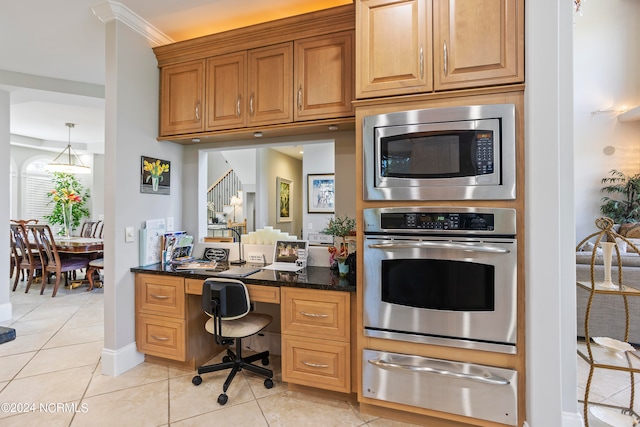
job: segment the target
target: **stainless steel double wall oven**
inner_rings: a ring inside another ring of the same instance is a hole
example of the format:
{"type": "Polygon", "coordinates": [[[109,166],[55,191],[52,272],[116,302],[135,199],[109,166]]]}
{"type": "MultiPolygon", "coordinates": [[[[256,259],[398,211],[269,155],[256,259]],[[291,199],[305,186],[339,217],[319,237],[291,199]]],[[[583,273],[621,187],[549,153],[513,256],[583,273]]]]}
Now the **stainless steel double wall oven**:
{"type": "MultiPolygon", "coordinates": [[[[423,207],[364,209],[364,266],[363,283],[364,335],[379,338],[506,353],[516,353],[517,317],[517,259],[516,214],[514,209],[494,208],[423,207]]],[[[363,396],[513,425],[517,424],[517,372],[511,369],[423,357],[416,355],[364,349],[362,357],[363,396]]]]}

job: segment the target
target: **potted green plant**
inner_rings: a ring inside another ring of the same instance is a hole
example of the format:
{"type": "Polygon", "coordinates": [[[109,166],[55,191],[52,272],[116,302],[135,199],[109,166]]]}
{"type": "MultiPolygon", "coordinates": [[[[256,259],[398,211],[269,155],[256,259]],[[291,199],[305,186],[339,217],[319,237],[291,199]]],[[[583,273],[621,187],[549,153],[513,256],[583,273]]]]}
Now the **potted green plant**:
{"type": "Polygon", "coordinates": [[[54,203],[52,213],[44,217],[50,225],[62,225],[60,233],[66,236],[70,235],[71,230],[77,228],[80,224],[82,218],[91,216],[86,204],[87,201],[90,197],[89,191],[79,182],[73,174],[66,173],[54,172],[53,179],[54,189],[47,194],[51,200],[49,204],[54,203]]]}
{"type": "Polygon", "coordinates": [[[329,248],[330,256],[330,262],[333,267],[334,260],[335,260],[341,276],[348,274],[348,266],[345,262],[347,257],[349,254],[348,245],[346,241],[346,237],[355,235],[356,231],[356,220],[347,215],[343,216],[337,215],[333,218],[330,218],[325,229],[322,230],[321,233],[334,236],[334,246],[329,248]],[[335,238],[340,238],[339,247],[335,238]]]}
{"type": "Polygon", "coordinates": [[[606,185],[600,190],[614,197],[605,196],[601,199],[603,203],[600,208],[601,213],[607,217],[611,218],[615,223],[620,224],[632,222],[638,222],[640,219],[640,173],[631,176],[614,169],[610,171],[611,176],[602,179],[601,183],[606,185]]]}

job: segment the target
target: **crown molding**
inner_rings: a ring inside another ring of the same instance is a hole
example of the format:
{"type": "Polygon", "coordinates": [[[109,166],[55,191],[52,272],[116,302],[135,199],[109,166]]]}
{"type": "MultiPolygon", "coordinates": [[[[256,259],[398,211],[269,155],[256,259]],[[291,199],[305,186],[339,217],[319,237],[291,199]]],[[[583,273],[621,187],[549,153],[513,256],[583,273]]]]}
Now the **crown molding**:
{"type": "Polygon", "coordinates": [[[114,20],[120,21],[150,41],[153,47],[174,43],[174,40],[133,12],[124,5],[120,3],[109,0],[105,2],[92,7],[92,11],[97,18],[105,24],[114,20]]]}

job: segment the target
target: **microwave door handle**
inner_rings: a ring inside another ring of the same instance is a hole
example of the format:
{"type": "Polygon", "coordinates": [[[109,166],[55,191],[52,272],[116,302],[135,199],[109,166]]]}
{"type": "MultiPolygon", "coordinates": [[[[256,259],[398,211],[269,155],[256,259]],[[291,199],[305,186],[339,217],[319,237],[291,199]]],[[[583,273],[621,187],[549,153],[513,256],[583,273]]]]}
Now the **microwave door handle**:
{"type": "Polygon", "coordinates": [[[510,250],[494,246],[484,245],[470,245],[455,243],[449,243],[435,242],[421,241],[419,242],[407,242],[401,243],[391,242],[374,244],[370,244],[368,248],[379,249],[444,249],[457,250],[469,252],[484,252],[500,254],[510,253],[510,250]]]}
{"type": "Polygon", "coordinates": [[[406,370],[414,372],[421,372],[438,374],[446,376],[470,380],[481,383],[496,385],[509,385],[510,381],[504,378],[488,373],[489,372],[479,375],[471,374],[436,368],[424,364],[420,366],[399,364],[379,359],[371,359],[367,362],[378,367],[383,368],[406,370]]]}

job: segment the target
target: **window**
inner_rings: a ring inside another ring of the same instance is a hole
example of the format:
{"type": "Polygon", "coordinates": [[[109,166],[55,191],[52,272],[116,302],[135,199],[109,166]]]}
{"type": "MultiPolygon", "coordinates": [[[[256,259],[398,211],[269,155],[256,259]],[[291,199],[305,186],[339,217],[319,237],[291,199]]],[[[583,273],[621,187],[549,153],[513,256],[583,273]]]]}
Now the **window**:
{"type": "Polygon", "coordinates": [[[44,216],[52,213],[53,205],[49,205],[50,200],[46,193],[52,190],[52,175],[43,169],[51,160],[47,158],[36,158],[25,165],[25,169],[23,183],[23,198],[24,204],[23,217],[30,219],[37,219],[42,223],[47,223],[44,216]]]}

